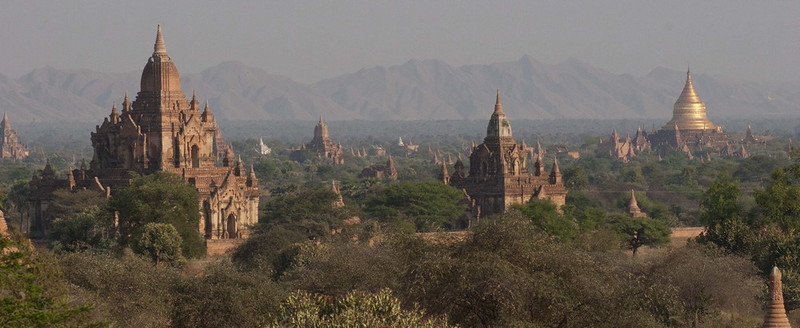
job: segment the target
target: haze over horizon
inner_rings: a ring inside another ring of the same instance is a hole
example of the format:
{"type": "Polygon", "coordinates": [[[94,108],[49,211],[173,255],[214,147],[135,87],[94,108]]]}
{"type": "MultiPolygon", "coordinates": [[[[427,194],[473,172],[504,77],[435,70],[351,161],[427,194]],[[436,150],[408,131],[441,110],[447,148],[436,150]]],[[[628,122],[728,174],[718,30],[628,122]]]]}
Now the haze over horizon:
{"type": "Polygon", "coordinates": [[[65,69],[83,68],[105,72],[127,72],[141,70],[151,50],[156,24],[163,25],[168,50],[183,72],[196,72],[225,61],[237,61],[305,83],[309,83],[370,67],[399,65],[411,59],[439,59],[455,66],[516,60],[526,54],[547,63],[558,63],[572,57],[611,72],[641,75],[656,67],[683,69],[690,63],[693,71],[761,82],[800,81],[800,66],[796,65],[800,52],[800,2],[775,3],[714,1],[696,2],[680,0],[657,3],[632,1],[535,3],[527,1],[467,2],[385,2],[365,1],[337,2],[245,2],[233,6],[219,2],[202,3],[146,1],[131,3],[84,1],[77,5],[72,2],[27,1],[6,3],[0,15],[0,44],[5,45],[0,74],[16,78],[44,65],[65,69]]]}

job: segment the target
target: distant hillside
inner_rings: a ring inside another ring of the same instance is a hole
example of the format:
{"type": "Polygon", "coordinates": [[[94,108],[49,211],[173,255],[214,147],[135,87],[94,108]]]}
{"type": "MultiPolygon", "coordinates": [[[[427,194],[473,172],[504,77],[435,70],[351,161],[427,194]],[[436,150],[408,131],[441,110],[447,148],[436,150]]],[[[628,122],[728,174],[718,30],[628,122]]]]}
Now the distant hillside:
{"type": "MultiPolygon", "coordinates": [[[[202,102],[207,99],[218,117],[230,120],[310,120],[322,114],[330,120],[364,119],[369,120],[485,119],[492,108],[495,89],[501,89],[505,109],[512,119],[569,118],[627,118],[636,119],[669,118],[673,104],[683,86],[686,73],[659,67],[642,77],[614,74],[573,59],[554,65],[539,63],[527,55],[516,61],[483,65],[452,66],[440,60],[412,60],[398,66],[368,68],[308,85],[235,62],[227,62],[207,69],[198,74],[182,74],[183,88],[188,97],[194,89],[202,102]]],[[[120,102],[126,89],[133,98],[137,92],[140,72],[113,74],[82,70],[62,70],[46,67],[15,79],[0,75],[0,111],[8,111],[13,122],[70,120],[94,122],[109,112],[112,102],[120,102]]],[[[695,87],[708,105],[710,118],[795,115],[800,112],[800,83],[765,84],[694,73],[695,87]]]]}

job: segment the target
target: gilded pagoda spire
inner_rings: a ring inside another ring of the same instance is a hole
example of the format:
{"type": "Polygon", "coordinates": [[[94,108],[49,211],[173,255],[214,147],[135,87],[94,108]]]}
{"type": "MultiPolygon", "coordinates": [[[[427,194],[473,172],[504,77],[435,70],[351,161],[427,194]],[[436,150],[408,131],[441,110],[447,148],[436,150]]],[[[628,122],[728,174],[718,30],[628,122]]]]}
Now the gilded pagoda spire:
{"type": "Polygon", "coordinates": [[[691,71],[687,69],[687,75],[685,85],[680,95],[673,106],[673,118],[664,127],[664,129],[670,129],[677,125],[680,129],[691,130],[714,130],[718,127],[707,118],[707,114],[706,105],[697,93],[693,84],[691,71]]]}
{"type": "Polygon", "coordinates": [[[786,313],[784,305],[784,300],[782,290],[782,275],[777,266],[772,269],[770,276],[769,293],[769,298],[767,306],[767,310],[762,327],[765,328],[791,328],[786,313]]]}

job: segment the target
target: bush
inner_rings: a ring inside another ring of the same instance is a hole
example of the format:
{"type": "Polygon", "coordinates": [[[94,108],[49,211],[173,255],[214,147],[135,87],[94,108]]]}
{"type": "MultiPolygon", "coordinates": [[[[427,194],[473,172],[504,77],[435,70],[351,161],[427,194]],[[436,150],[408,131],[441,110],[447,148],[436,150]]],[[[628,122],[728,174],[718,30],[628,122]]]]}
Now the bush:
{"type": "Polygon", "coordinates": [[[184,260],[181,252],[182,240],[175,227],[170,224],[160,223],[147,223],[142,229],[138,236],[134,241],[133,248],[136,252],[150,258],[157,264],[161,262],[174,262],[184,260]]]}
{"type": "Polygon", "coordinates": [[[239,272],[227,260],[209,266],[202,277],[185,279],[174,286],[175,300],[170,316],[172,327],[210,328],[225,327],[262,327],[269,322],[270,315],[278,312],[280,302],[286,297],[283,289],[272,281],[255,272],[239,272]]]}
{"type": "Polygon", "coordinates": [[[358,292],[352,292],[340,298],[331,299],[301,291],[293,293],[280,307],[280,312],[268,327],[318,327],[322,328],[345,327],[418,327],[423,328],[452,327],[440,318],[427,318],[422,310],[415,308],[408,310],[402,309],[400,301],[393,297],[390,290],[383,290],[373,294],[369,294],[358,292]]]}
{"type": "Polygon", "coordinates": [[[179,271],[172,267],[156,266],[148,259],[131,254],[118,258],[110,255],[85,252],[61,254],[60,263],[68,282],[76,287],[76,295],[94,304],[99,315],[112,321],[115,327],[168,327],[174,296],[172,289],[181,279],[179,271]]]}
{"type": "Polygon", "coordinates": [[[0,235],[0,326],[5,327],[103,327],[107,325],[101,322],[92,322],[86,318],[92,309],[89,305],[73,305],[68,303],[64,290],[62,274],[57,265],[52,264],[46,255],[32,253],[28,246],[14,242],[0,235]]]}

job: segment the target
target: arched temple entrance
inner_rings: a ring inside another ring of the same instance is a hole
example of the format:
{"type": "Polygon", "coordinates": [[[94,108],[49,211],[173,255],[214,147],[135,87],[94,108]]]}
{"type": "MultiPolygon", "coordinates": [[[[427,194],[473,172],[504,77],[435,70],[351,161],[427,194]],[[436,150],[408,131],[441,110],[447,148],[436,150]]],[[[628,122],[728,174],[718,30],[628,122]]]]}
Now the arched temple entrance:
{"type": "Polygon", "coordinates": [[[199,148],[196,144],[191,147],[191,167],[194,168],[199,168],[200,166],[199,152],[199,148]]]}
{"type": "Polygon", "coordinates": [[[228,236],[228,238],[238,238],[237,225],[236,221],[236,217],[234,214],[230,214],[227,218],[226,223],[226,229],[228,236]]]}

